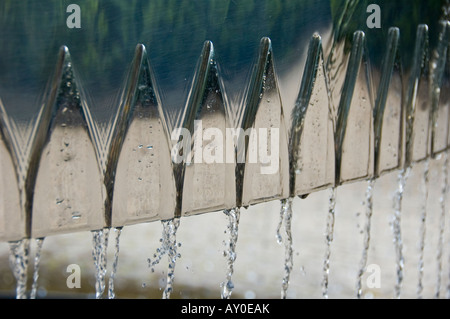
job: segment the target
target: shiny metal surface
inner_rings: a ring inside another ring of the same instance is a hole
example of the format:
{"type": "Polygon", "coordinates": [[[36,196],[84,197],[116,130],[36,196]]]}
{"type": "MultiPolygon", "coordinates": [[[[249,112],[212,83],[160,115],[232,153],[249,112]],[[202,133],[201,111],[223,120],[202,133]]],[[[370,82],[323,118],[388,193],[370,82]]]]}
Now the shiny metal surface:
{"type": "Polygon", "coordinates": [[[191,132],[191,156],[189,163],[185,163],[183,180],[180,192],[182,192],[181,208],[182,216],[233,208],[236,204],[235,180],[234,176],[235,168],[234,147],[227,148],[227,140],[226,130],[231,127],[228,111],[225,107],[223,92],[219,77],[213,43],[207,40],[204,45],[193,84],[190,93],[185,115],[184,127],[191,132]]]}
{"type": "Polygon", "coordinates": [[[88,125],[90,114],[83,108],[72,67],[72,62],[67,47],[61,47],[59,58],[48,101],[42,109],[30,151],[30,163],[26,181],[27,201],[26,210],[31,210],[26,214],[32,214],[31,236],[38,238],[63,232],[100,229],[107,225],[104,212],[104,186],[92,130],[88,125]]]}
{"type": "Polygon", "coordinates": [[[366,3],[362,1],[316,1],[296,0],[283,3],[275,0],[258,3],[251,1],[208,1],[168,3],[155,0],[94,2],[83,0],[77,2],[81,9],[81,28],[68,28],[66,4],[43,4],[45,11],[35,1],[5,1],[0,4],[0,84],[1,114],[0,239],[7,241],[79,230],[90,230],[190,215],[296,196],[304,196],[320,189],[378,176],[389,171],[411,165],[446,150],[450,144],[448,96],[449,75],[448,18],[439,3],[382,2],[382,29],[367,27],[366,3]],[[252,136],[228,147],[226,128],[269,132],[265,138],[277,137],[264,149],[265,163],[251,158],[252,136]],[[268,168],[267,157],[276,156],[277,171],[271,174],[261,173],[268,168]],[[185,129],[192,137],[189,141],[180,138],[177,129],[185,129]],[[177,155],[188,155],[192,161],[173,162],[177,155]],[[205,154],[216,161],[205,163],[205,154]]]}
{"type": "Polygon", "coordinates": [[[311,37],[309,45],[308,58],[306,62],[302,82],[292,116],[292,127],[290,133],[289,147],[290,163],[290,196],[304,196],[314,191],[333,186],[335,182],[335,150],[334,143],[335,121],[331,107],[331,102],[328,93],[328,79],[325,68],[321,37],[316,34],[311,37]]]}
{"type": "Polygon", "coordinates": [[[358,31],[354,33],[352,50],[349,57],[346,76],[342,87],[337,116],[335,140],[336,154],[336,184],[341,184],[347,182],[370,178],[373,174],[374,156],[373,117],[373,90],[366,46],[365,33],[358,31]]]}
{"type": "Polygon", "coordinates": [[[241,120],[241,127],[245,133],[250,129],[249,137],[238,141],[237,164],[236,174],[237,206],[246,206],[269,200],[287,198],[289,194],[289,180],[288,143],[283,108],[273,61],[273,55],[270,38],[262,38],[260,46],[260,52],[253,74],[241,120]],[[275,158],[274,167],[268,167],[266,159],[262,160],[261,155],[275,158]],[[261,136],[265,132],[265,139],[261,136]],[[261,140],[265,141],[261,146],[261,140]],[[241,147],[240,143],[245,144],[241,147]]]}
{"type": "Polygon", "coordinates": [[[148,59],[146,49],[143,45],[139,44],[136,48],[135,56],[129,72],[126,89],[114,123],[108,150],[105,174],[105,183],[108,196],[106,205],[107,209],[106,213],[111,215],[111,226],[118,227],[139,222],[173,218],[176,192],[170,157],[170,151],[166,124],[161,107],[161,102],[157,92],[154,87],[154,78],[148,59]]]}

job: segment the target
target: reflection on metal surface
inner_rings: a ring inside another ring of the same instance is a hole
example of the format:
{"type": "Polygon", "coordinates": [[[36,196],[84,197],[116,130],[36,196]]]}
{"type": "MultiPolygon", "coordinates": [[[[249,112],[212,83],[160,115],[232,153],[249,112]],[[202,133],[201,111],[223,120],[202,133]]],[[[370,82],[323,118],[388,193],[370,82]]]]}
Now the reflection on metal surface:
{"type": "Polygon", "coordinates": [[[336,129],[336,185],[346,182],[370,178],[373,173],[373,154],[374,150],[373,131],[373,122],[372,118],[373,110],[373,96],[371,78],[364,32],[358,31],[354,33],[352,45],[352,49],[349,60],[345,81],[343,85],[338,110],[336,129]]]}
{"type": "Polygon", "coordinates": [[[175,184],[172,170],[167,129],[158,94],[154,87],[154,82],[144,45],[138,45],[130,71],[123,98],[114,123],[112,127],[111,140],[105,174],[105,183],[108,195],[107,214],[112,214],[112,227],[118,227],[128,224],[169,218],[173,217],[175,205],[175,184]]]}
{"type": "Polygon", "coordinates": [[[184,127],[190,131],[192,138],[190,163],[184,167],[181,210],[183,215],[188,215],[233,208],[236,204],[235,180],[234,175],[235,170],[234,153],[234,147],[227,148],[226,137],[226,130],[231,128],[228,114],[224,102],[222,88],[220,84],[213,44],[209,40],[205,44],[190,93],[185,115],[186,119],[184,127]],[[233,160],[227,162],[227,156],[233,160]]]}
{"type": "Polygon", "coordinates": [[[433,156],[445,150],[448,144],[447,138],[449,133],[448,126],[449,126],[450,108],[449,89],[450,91],[449,64],[448,59],[449,55],[448,48],[450,36],[450,25],[448,21],[441,21],[440,23],[441,29],[439,35],[439,41],[436,49],[433,53],[431,60],[431,73],[432,81],[431,85],[432,123],[431,151],[433,156]]]}
{"type": "Polygon", "coordinates": [[[74,74],[71,59],[67,48],[63,47],[60,51],[58,64],[52,84],[52,90],[47,103],[42,110],[41,116],[36,129],[30,155],[31,160],[27,178],[27,207],[32,213],[32,223],[31,236],[38,238],[53,234],[72,231],[100,229],[106,225],[104,210],[104,187],[96,150],[91,138],[92,134],[87,123],[90,116],[83,107],[74,74]]]}
{"type": "Polygon", "coordinates": [[[398,28],[391,28],[388,33],[388,37],[385,57],[383,66],[381,70],[380,82],[376,99],[374,112],[375,146],[375,169],[374,173],[377,177],[384,173],[394,169],[400,168],[402,164],[404,147],[402,142],[404,141],[404,117],[405,115],[402,107],[403,103],[403,84],[401,64],[399,50],[399,40],[400,34],[398,28]]]}
{"type": "MultiPolygon", "coordinates": [[[[23,8],[8,1],[0,5],[5,19],[1,21],[0,76],[1,109],[0,114],[0,239],[8,241],[87,229],[91,230],[234,208],[292,196],[303,196],[321,189],[368,178],[411,165],[448,149],[450,142],[449,74],[450,67],[448,46],[450,33],[448,21],[437,23],[436,16],[397,27],[394,23],[387,34],[366,28],[359,15],[365,9],[362,1],[328,2],[291,1],[278,7],[271,1],[257,7],[247,3],[219,2],[209,8],[212,18],[205,18],[202,13],[181,10],[174,19],[171,9],[155,2],[137,1],[140,5],[104,4],[88,7],[88,2],[79,0],[85,22],[80,30],[59,29],[46,22],[41,22],[48,32],[35,39],[23,35],[41,20],[33,16],[27,25],[11,20],[11,16],[25,13],[23,8]],[[57,69],[53,70],[52,50],[64,40],[71,49],[72,57],[65,45],[60,51],[57,69]],[[185,129],[193,139],[176,138],[169,142],[175,129],[185,129]],[[227,129],[241,130],[246,133],[228,143],[227,129]],[[101,20],[101,16],[126,17],[115,24],[101,20]],[[20,39],[35,50],[15,50],[20,39]],[[51,71],[56,72],[47,90],[41,89],[51,71]],[[185,155],[188,161],[174,162],[174,155],[185,155]],[[256,63],[251,63],[261,39],[256,63]],[[127,74],[126,66],[134,54],[134,58],[127,74]],[[203,49],[198,60],[198,50],[203,42],[203,49]],[[265,175],[270,166],[276,170],[265,175]],[[91,36],[98,29],[98,38],[91,36]]],[[[395,6],[386,2],[383,11],[388,16],[395,15],[395,6]]],[[[51,7],[55,20],[65,22],[64,14],[51,7]]]]}
{"type": "Polygon", "coordinates": [[[26,217],[22,208],[20,199],[21,194],[18,183],[18,179],[16,173],[18,163],[17,156],[15,162],[12,154],[16,153],[12,150],[11,131],[7,115],[0,100],[0,110],[1,114],[0,123],[0,240],[16,241],[22,239],[28,232],[28,227],[26,217]]]}
{"type": "Polygon", "coordinates": [[[303,196],[320,189],[333,186],[335,181],[334,129],[334,120],[329,99],[329,91],[323,56],[321,39],[320,35],[314,35],[311,39],[301,86],[295,107],[291,116],[292,120],[292,127],[290,133],[289,147],[290,157],[290,174],[291,184],[290,188],[291,196],[303,196]]]}
{"type": "Polygon", "coordinates": [[[429,57],[428,28],[425,24],[417,27],[416,44],[413,59],[413,65],[407,93],[407,103],[405,106],[407,114],[406,121],[406,143],[405,166],[409,166],[413,163],[423,160],[430,154],[430,145],[429,141],[430,135],[431,106],[430,102],[429,81],[429,57]]]}
{"type": "Polygon", "coordinates": [[[237,147],[236,185],[237,191],[237,206],[244,206],[270,200],[287,198],[289,194],[289,180],[288,147],[282,103],[273,62],[273,55],[270,38],[262,38],[260,45],[259,57],[254,69],[240,125],[244,132],[249,133],[247,137],[240,138],[237,147]],[[274,165],[275,171],[266,173],[263,172],[270,165],[274,165]],[[266,157],[271,157],[275,161],[268,162],[266,157]],[[263,131],[266,135],[263,138],[263,131]]]}

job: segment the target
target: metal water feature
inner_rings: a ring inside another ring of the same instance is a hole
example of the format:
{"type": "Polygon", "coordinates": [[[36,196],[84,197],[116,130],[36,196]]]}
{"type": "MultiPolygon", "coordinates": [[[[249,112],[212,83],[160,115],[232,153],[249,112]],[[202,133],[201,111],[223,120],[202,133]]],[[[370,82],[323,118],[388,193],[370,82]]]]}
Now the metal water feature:
{"type": "MultiPolygon", "coordinates": [[[[281,222],[285,223],[286,238],[274,232],[274,240],[285,241],[284,275],[280,276],[281,297],[287,298],[296,265],[292,245],[296,235],[294,199],[325,190],[331,191],[326,227],[322,279],[322,297],[329,297],[330,272],[333,268],[334,229],[339,223],[336,206],[341,188],[347,184],[368,181],[362,258],[356,274],[356,296],[362,297],[362,282],[371,243],[371,221],[375,181],[391,172],[399,172],[399,188],[395,196],[392,224],[397,276],[393,297],[400,297],[403,281],[404,264],[401,225],[403,192],[410,169],[446,155],[450,144],[448,87],[449,79],[449,24],[444,13],[431,18],[441,21],[436,25],[416,23],[413,37],[402,26],[390,25],[382,39],[356,19],[363,2],[350,2],[338,7],[323,1],[315,8],[328,11],[315,24],[287,27],[293,32],[287,40],[271,29],[260,29],[250,37],[234,34],[236,41],[219,32],[215,23],[208,20],[205,26],[192,25],[205,33],[205,37],[197,33],[184,51],[184,30],[177,29],[178,48],[154,44],[166,35],[141,32],[122,39],[128,46],[114,64],[102,65],[93,51],[83,52],[76,37],[63,31],[52,34],[60,46],[58,53],[43,38],[39,45],[48,49],[42,67],[29,73],[36,83],[25,95],[27,87],[9,88],[23,76],[23,68],[7,48],[0,52],[3,61],[0,79],[0,155],[1,159],[0,218],[0,239],[11,246],[11,261],[17,281],[17,297],[26,297],[26,277],[30,240],[34,238],[45,253],[44,238],[77,232],[93,232],[93,254],[97,270],[96,297],[102,297],[106,288],[106,251],[110,229],[115,229],[117,235],[108,295],[114,299],[114,281],[119,278],[119,234],[131,225],[160,221],[163,227],[161,247],[148,262],[151,269],[167,254],[169,263],[163,297],[170,298],[176,283],[175,262],[180,256],[176,235],[188,216],[223,211],[229,218],[230,243],[226,252],[228,273],[223,269],[226,278],[217,295],[229,299],[236,283],[234,263],[239,261],[238,223],[252,207],[273,201],[282,201],[281,222]],[[292,48],[281,53],[281,41],[292,48]],[[125,56],[132,57],[125,63],[117,63],[125,56]],[[48,83],[43,91],[36,89],[44,83],[48,83]],[[403,32],[410,43],[402,42],[403,32]],[[274,165],[275,172],[266,172],[274,165]]],[[[438,296],[442,278],[442,256],[445,245],[445,197],[447,189],[445,184],[442,188],[442,213],[438,254],[438,296]]],[[[418,294],[422,297],[426,210],[426,201],[422,215],[418,294]]],[[[222,23],[238,22],[236,12],[248,10],[245,6],[229,3],[222,23]]],[[[298,13],[317,12],[306,1],[294,1],[289,8],[298,13]]],[[[142,7],[155,11],[146,1],[139,1],[142,7]]],[[[1,8],[21,14],[20,7],[1,8]]],[[[7,30],[0,33],[11,40],[13,32],[7,30]]],[[[91,12],[105,12],[106,3],[91,12]]],[[[143,18],[135,26],[151,23],[143,18]]],[[[423,176],[426,182],[430,172],[426,169],[423,176]]],[[[40,260],[36,255],[35,265],[39,270],[40,260]]],[[[221,8],[210,8],[214,16],[221,8]]],[[[31,297],[37,296],[34,282],[31,297]]],[[[301,215],[314,213],[301,210],[301,215]]],[[[109,55],[100,49],[98,54],[109,55]]]]}

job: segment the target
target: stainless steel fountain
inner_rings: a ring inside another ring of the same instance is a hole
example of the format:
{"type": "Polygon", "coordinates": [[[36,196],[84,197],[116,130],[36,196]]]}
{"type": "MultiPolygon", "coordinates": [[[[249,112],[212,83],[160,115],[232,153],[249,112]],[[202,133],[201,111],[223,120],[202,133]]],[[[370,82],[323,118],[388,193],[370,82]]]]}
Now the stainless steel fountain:
{"type": "MultiPolygon", "coordinates": [[[[401,41],[404,32],[400,26],[383,24],[383,30],[370,30],[350,18],[359,4],[348,2],[333,13],[333,22],[325,18],[319,19],[322,25],[298,29],[295,39],[302,39],[292,53],[277,57],[280,40],[270,34],[252,38],[251,50],[245,52],[254,62],[236,67],[232,59],[240,59],[233,53],[221,54],[221,49],[243,39],[232,40],[201,38],[203,48],[186,37],[185,30],[178,30],[176,54],[171,47],[151,46],[156,41],[164,42],[171,30],[161,30],[148,44],[131,35],[124,56],[134,55],[126,71],[123,64],[116,73],[100,65],[93,72],[95,81],[90,81],[89,69],[101,59],[85,63],[91,57],[108,53],[91,51],[87,42],[86,49],[70,45],[85,28],[94,28],[88,18],[80,30],[63,30],[47,41],[69,39],[59,50],[46,53],[46,61],[32,60],[37,64],[46,62],[35,77],[43,83],[43,73],[50,79],[43,94],[36,96],[36,85],[28,94],[27,85],[11,90],[7,77],[24,77],[9,50],[0,51],[0,99],[0,241],[14,241],[80,231],[87,231],[194,215],[298,196],[305,197],[310,193],[352,182],[377,178],[389,171],[402,169],[448,150],[450,143],[448,94],[450,62],[448,49],[450,26],[444,15],[431,18],[440,21],[435,28],[420,22],[414,25],[415,33],[407,48],[401,41]],[[255,155],[261,130],[269,130],[265,151],[267,156],[275,156],[277,171],[269,174],[263,173],[268,164],[255,155]],[[38,102],[22,111],[33,113],[23,122],[20,107],[33,100],[38,102]],[[369,42],[383,33],[381,49],[369,42]],[[166,53],[181,59],[168,63],[161,58],[166,53]],[[107,90],[99,81],[102,71],[108,79],[107,90]],[[184,64],[194,58],[198,60],[189,67],[184,64]],[[204,154],[210,154],[213,161],[205,160],[204,154]],[[182,79],[187,72],[192,72],[189,79],[182,79]],[[177,68],[184,69],[177,79],[177,68]],[[52,70],[52,77],[41,70],[52,70]],[[239,134],[230,137],[230,130],[239,134]]],[[[6,46],[5,39],[15,40],[13,30],[2,30],[2,46],[6,46]]],[[[22,12],[20,8],[13,5],[0,10],[22,12]]],[[[135,25],[151,23],[140,18],[135,25]]],[[[20,50],[30,51],[33,47],[19,46],[20,50]]],[[[80,1],[80,8],[88,7],[87,3],[80,1]]]]}
{"type": "Polygon", "coordinates": [[[382,65],[372,70],[365,32],[356,31],[351,40],[340,41],[336,32],[326,59],[321,35],[313,34],[308,45],[301,84],[294,105],[285,106],[281,94],[271,41],[268,37],[261,40],[258,55],[238,114],[230,114],[235,110],[226,99],[226,88],[217,64],[216,51],[212,41],[206,41],[197,64],[185,106],[174,125],[168,123],[146,47],[138,44],[116,110],[103,140],[75,70],[76,66],[66,46],[61,47],[50,83],[30,137],[29,148],[25,151],[18,145],[16,128],[3,105],[2,114],[3,202],[1,239],[9,242],[28,237],[37,238],[59,233],[115,227],[256,204],[260,202],[306,195],[315,191],[344,183],[376,177],[387,171],[404,167],[446,150],[448,146],[448,103],[446,99],[447,72],[448,22],[441,22],[437,47],[432,49],[428,46],[428,26],[418,25],[412,65],[408,73],[402,72],[399,42],[401,32],[397,27],[389,28],[382,65]],[[278,171],[274,174],[260,174],[262,163],[249,159],[250,129],[256,133],[261,128],[278,128],[278,171]],[[209,128],[220,129],[222,140],[216,140],[223,154],[221,160],[211,163],[195,161],[209,144],[203,140],[203,133],[209,128]],[[226,140],[228,128],[242,129],[247,135],[235,136],[230,150],[226,140]],[[173,128],[186,129],[192,137],[190,141],[174,135],[173,128]],[[179,163],[173,160],[174,156],[193,150],[179,163]],[[376,72],[380,83],[374,88],[372,72],[376,72]],[[201,123],[200,132],[196,123],[201,123]]]}

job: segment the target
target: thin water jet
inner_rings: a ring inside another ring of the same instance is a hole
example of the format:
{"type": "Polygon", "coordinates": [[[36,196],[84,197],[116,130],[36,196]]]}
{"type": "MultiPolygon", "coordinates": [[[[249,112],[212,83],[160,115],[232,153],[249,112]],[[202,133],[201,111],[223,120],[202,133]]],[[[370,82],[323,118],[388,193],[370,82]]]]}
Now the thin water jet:
{"type": "Polygon", "coordinates": [[[290,276],[293,268],[293,252],[292,243],[293,245],[292,236],[292,204],[293,198],[289,198],[281,200],[280,220],[277,228],[276,235],[278,244],[282,245],[284,241],[285,250],[284,271],[284,276],[282,282],[281,299],[287,299],[287,292],[289,285],[290,276]],[[285,231],[285,240],[283,240],[283,236],[281,234],[281,228],[284,223],[285,231]]]}
{"type": "Polygon", "coordinates": [[[36,241],[36,251],[34,261],[34,262],[33,283],[30,295],[30,299],[35,299],[36,297],[38,284],[39,272],[41,256],[42,247],[43,247],[44,238],[37,238],[36,241]]]}
{"type": "Polygon", "coordinates": [[[448,152],[444,152],[443,155],[444,159],[443,160],[444,162],[442,166],[442,178],[441,195],[439,199],[440,205],[440,222],[438,246],[436,259],[437,261],[437,275],[436,288],[434,297],[437,299],[440,298],[440,294],[442,279],[442,261],[444,241],[445,221],[446,209],[446,205],[448,186],[448,164],[449,160],[448,156],[448,152]]]}
{"type": "Polygon", "coordinates": [[[333,240],[334,232],[335,216],[336,194],[336,187],[332,187],[330,190],[329,203],[328,213],[327,217],[326,236],[326,251],[324,259],[323,268],[322,294],[325,299],[328,299],[329,272],[330,268],[331,244],[333,240]]]}
{"type": "Polygon", "coordinates": [[[10,252],[9,259],[10,267],[16,280],[16,299],[26,299],[26,291],[27,277],[28,261],[30,245],[29,239],[24,239],[8,243],[10,247],[10,252]]]}
{"type": "Polygon", "coordinates": [[[230,299],[234,286],[232,280],[232,276],[234,272],[234,263],[236,259],[236,246],[238,238],[238,231],[240,215],[240,208],[236,207],[236,208],[224,210],[224,214],[227,215],[229,222],[227,227],[229,234],[229,240],[226,244],[227,248],[223,253],[227,260],[227,271],[226,280],[221,283],[221,299],[230,299]]]}
{"type": "Polygon", "coordinates": [[[375,178],[371,178],[368,182],[368,184],[365,196],[366,197],[365,201],[366,209],[365,214],[366,222],[364,230],[364,234],[363,251],[360,263],[360,267],[358,272],[357,285],[357,298],[360,299],[362,295],[362,279],[363,275],[366,270],[368,255],[370,244],[370,240],[371,220],[373,212],[373,190],[375,183],[375,178]]]}
{"type": "Polygon", "coordinates": [[[169,299],[172,291],[173,291],[173,284],[175,267],[177,258],[182,256],[177,252],[177,248],[181,246],[179,242],[177,245],[176,238],[176,233],[180,223],[180,218],[174,218],[163,223],[165,229],[164,233],[166,234],[167,249],[168,259],[169,262],[167,275],[166,286],[163,293],[163,299],[169,299]]]}
{"type": "Polygon", "coordinates": [[[115,299],[114,282],[115,276],[117,272],[118,262],[119,256],[120,236],[122,231],[122,227],[117,227],[113,229],[116,234],[115,240],[115,243],[114,260],[111,271],[108,284],[109,284],[108,291],[108,298],[111,299],[115,299]]]}
{"type": "Polygon", "coordinates": [[[181,243],[177,243],[176,238],[176,233],[178,228],[180,224],[180,217],[175,218],[161,221],[163,227],[162,238],[160,237],[161,247],[156,249],[156,253],[153,254],[153,261],[151,258],[147,258],[148,266],[153,273],[155,271],[154,267],[159,263],[164,255],[167,254],[168,260],[168,269],[167,273],[166,286],[163,292],[162,299],[169,299],[171,294],[173,290],[173,284],[175,267],[177,258],[182,256],[177,252],[177,248],[181,247],[181,243]]]}
{"type": "Polygon", "coordinates": [[[392,224],[392,229],[394,237],[393,239],[394,247],[396,255],[396,276],[397,274],[396,283],[394,289],[394,297],[398,299],[400,297],[403,278],[404,259],[403,252],[403,246],[401,232],[401,223],[402,203],[405,185],[410,173],[411,167],[406,168],[401,170],[398,176],[398,186],[394,198],[394,214],[392,224]]]}
{"type": "Polygon", "coordinates": [[[425,242],[426,232],[427,205],[428,197],[429,172],[429,159],[426,159],[424,163],[424,169],[422,179],[422,195],[423,195],[421,208],[420,227],[419,257],[418,266],[418,275],[417,298],[422,299],[423,285],[424,259],[425,242]]]}
{"type": "Polygon", "coordinates": [[[106,285],[105,283],[106,279],[107,267],[107,250],[109,233],[110,229],[108,228],[104,228],[100,230],[92,231],[93,237],[93,247],[92,254],[94,262],[95,270],[95,278],[96,280],[95,285],[96,295],[96,299],[101,299],[105,290],[106,285]]]}

